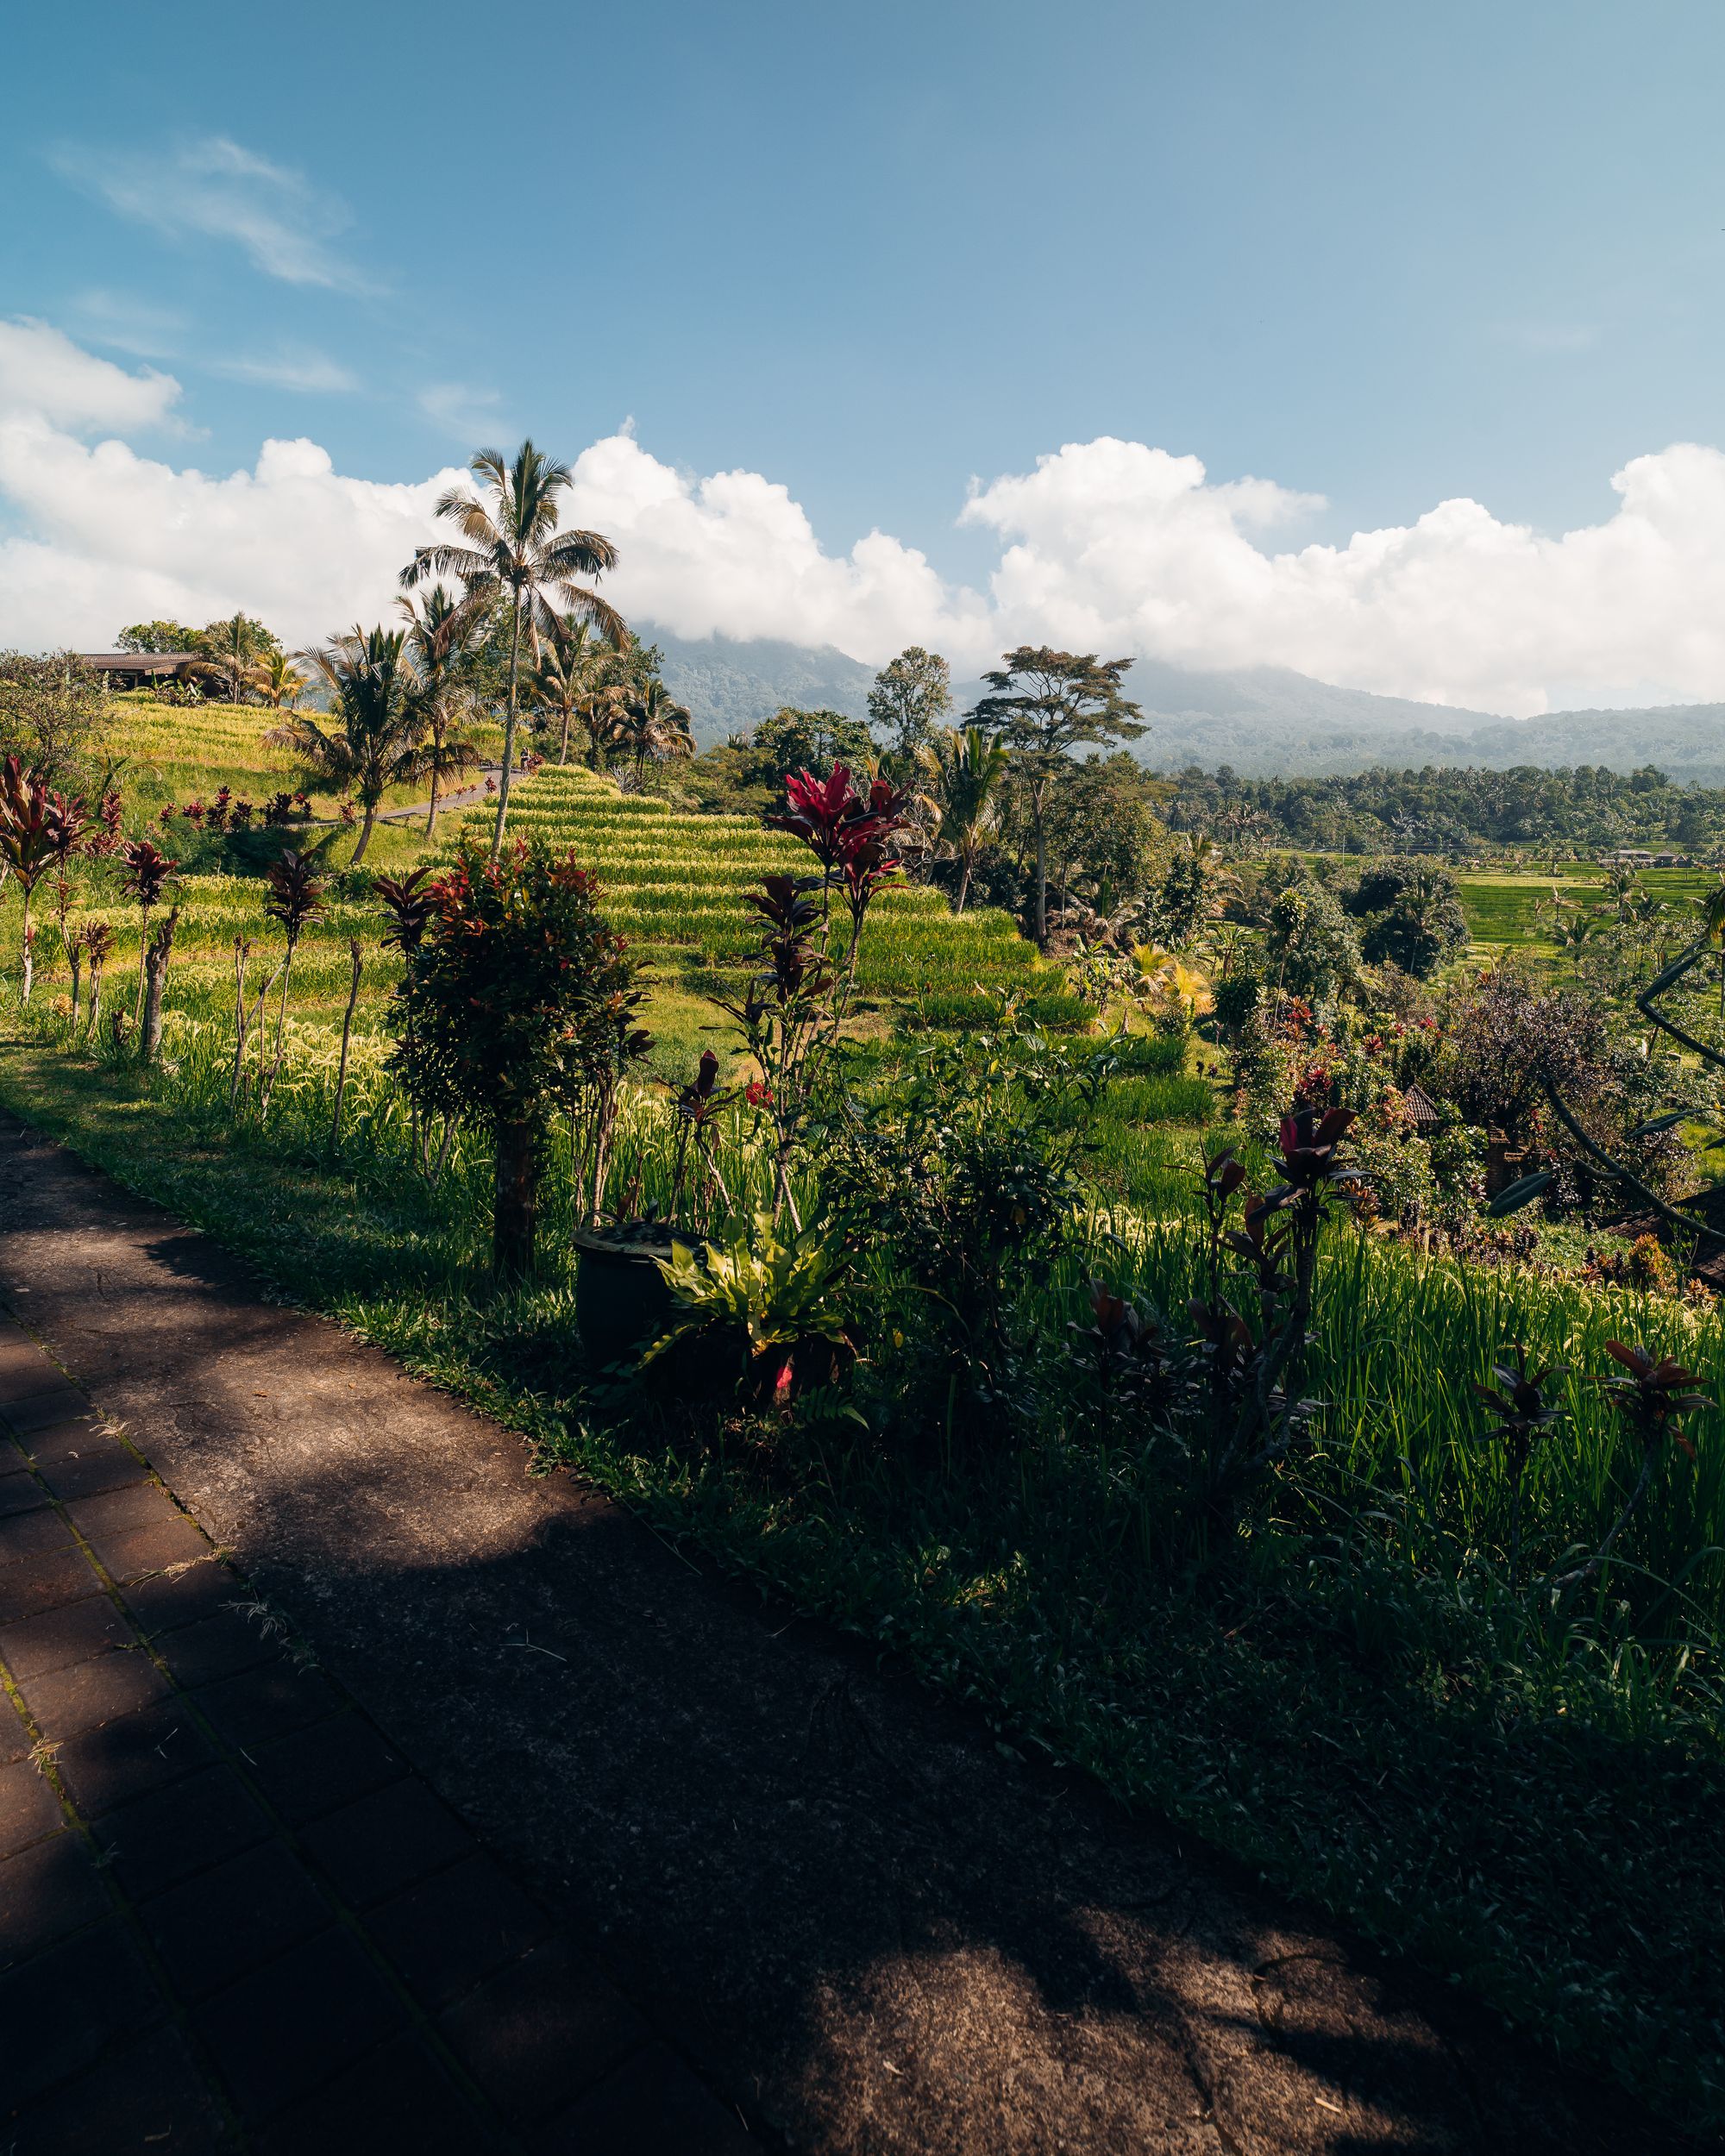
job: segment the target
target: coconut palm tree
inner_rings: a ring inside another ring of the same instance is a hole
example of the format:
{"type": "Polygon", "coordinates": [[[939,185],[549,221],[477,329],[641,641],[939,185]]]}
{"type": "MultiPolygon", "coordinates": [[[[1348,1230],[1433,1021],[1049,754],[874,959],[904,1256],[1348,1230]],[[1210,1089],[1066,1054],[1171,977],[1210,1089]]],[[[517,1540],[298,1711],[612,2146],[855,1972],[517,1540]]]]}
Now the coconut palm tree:
{"type": "Polygon", "coordinates": [[[1010,767],[1010,752],[1000,739],[975,727],[942,730],[919,751],[919,761],[929,790],[920,797],[937,820],[938,841],[961,865],[961,879],[953,911],[963,913],[975,866],[998,824],[1001,794],[1010,767]]]}
{"type": "Polygon", "coordinates": [[[548,458],[527,440],[511,464],[498,450],[480,450],[469,467],[484,483],[481,497],[455,487],[436,504],[436,515],[455,523],[461,543],[441,542],[419,548],[400,578],[409,590],[430,576],[455,575],[477,605],[502,600],[510,609],[510,654],[504,750],[491,858],[500,853],[510,792],[524,638],[535,661],[543,641],[555,634],[557,617],[552,600],[592,622],[618,651],[625,648],[628,632],[620,615],[577,578],[598,575],[616,566],[617,549],[602,534],[580,530],[558,530],[561,497],[573,482],[568,467],[548,458]]]}
{"type": "Polygon", "coordinates": [[[232,618],[213,625],[200,636],[200,645],[206,656],[191,670],[221,681],[228,702],[243,705],[247,690],[254,686],[253,675],[260,661],[259,627],[240,611],[232,618]]]}
{"type": "Polygon", "coordinates": [[[430,587],[417,605],[405,596],[398,601],[398,610],[408,624],[408,648],[418,686],[411,692],[425,728],[425,740],[418,752],[417,775],[429,779],[430,792],[426,833],[428,842],[434,833],[441,787],[446,779],[462,776],[478,761],[478,750],[473,741],[454,736],[451,730],[472,704],[466,671],[472,644],[482,624],[485,610],[467,598],[457,601],[441,583],[430,587]]]}
{"type": "Polygon", "coordinates": [[[405,652],[406,631],[356,628],[327,646],[299,655],[317,671],[333,693],[336,725],[328,730],[311,717],[298,715],[270,730],[266,741],[291,749],[336,786],[357,794],[362,809],[362,828],[350,865],[358,866],[367,849],[381,798],[390,786],[416,776],[426,722],[418,698],[419,680],[405,652]]]}
{"type": "Polygon", "coordinates": [[[585,703],[596,686],[594,670],[596,654],[592,624],[572,614],[561,620],[560,633],[553,636],[541,654],[532,676],[531,690],[536,706],[559,724],[559,766],[567,766],[571,727],[575,717],[583,715],[585,703]]]}
{"type": "Polygon", "coordinates": [[[286,653],[277,649],[251,668],[248,678],[250,685],[264,703],[278,711],[293,709],[309,686],[307,677],[298,670],[286,653]]]}
{"type": "Polygon", "coordinates": [[[658,762],[694,755],[691,712],[673,698],[662,681],[655,676],[642,688],[617,703],[607,730],[608,746],[632,758],[637,785],[649,754],[658,762]]]}
{"type": "Polygon", "coordinates": [[[1716,887],[1694,901],[1695,908],[1700,917],[1703,934],[1709,947],[1720,953],[1720,1016],[1725,1021],[1725,872],[1722,872],[1716,887]]]}

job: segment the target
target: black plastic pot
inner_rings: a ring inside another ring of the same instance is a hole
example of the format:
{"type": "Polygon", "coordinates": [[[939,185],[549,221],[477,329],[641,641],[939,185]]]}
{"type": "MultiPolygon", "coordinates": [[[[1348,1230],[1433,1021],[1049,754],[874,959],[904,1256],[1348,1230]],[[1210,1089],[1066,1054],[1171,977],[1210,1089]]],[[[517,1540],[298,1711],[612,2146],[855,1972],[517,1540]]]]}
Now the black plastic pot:
{"type": "Polygon", "coordinates": [[[576,1282],[576,1317],[584,1350],[596,1369],[630,1359],[662,1330],[672,1308],[672,1296],[656,1261],[671,1257],[673,1232],[657,1224],[630,1224],[623,1226],[579,1231],[574,1238],[579,1261],[576,1282]]]}

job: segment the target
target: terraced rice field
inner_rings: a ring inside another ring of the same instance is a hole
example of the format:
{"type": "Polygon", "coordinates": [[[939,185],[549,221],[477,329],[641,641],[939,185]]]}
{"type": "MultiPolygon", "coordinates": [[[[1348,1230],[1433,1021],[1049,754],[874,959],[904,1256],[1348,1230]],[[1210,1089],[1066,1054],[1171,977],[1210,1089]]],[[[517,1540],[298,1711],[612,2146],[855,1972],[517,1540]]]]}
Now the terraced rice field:
{"type": "MultiPolygon", "coordinates": [[[[1550,907],[1555,885],[1551,876],[1531,874],[1464,874],[1460,879],[1463,904],[1474,943],[1486,952],[1519,950],[1539,956],[1553,956],[1547,931],[1549,917],[1539,910],[1550,907]]],[[[1643,869],[1637,879],[1642,887],[1661,898],[1678,915],[1716,881],[1711,871],[1697,868],[1643,869]]],[[[1558,878],[1555,887],[1566,901],[1602,915],[1609,911],[1600,870],[1585,869],[1558,878]]]]}
{"type": "MultiPolygon", "coordinates": [[[[811,858],[795,842],[743,817],[678,812],[652,796],[627,794],[584,769],[550,768],[523,784],[511,795],[510,829],[574,850],[602,881],[605,914],[648,957],[660,982],[699,992],[740,981],[760,931],[742,894],[766,874],[806,872],[811,858]]],[[[961,1024],[986,1007],[982,991],[1011,987],[1025,992],[1051,1021],[1076,1017],[1082,1006],[1059,990],[1058,978],[1001,912],[982,909],[955,918],[942,893],[924,887],[884,893],[871,912],[861,953],[859,982],[865,1000],[916,1007],[932,1024],[961,1024]]],[[[460,820],[445,849],[452,856],[459,831],[482,837],[489,830],[492,811],[480,805],[460,820]]]]}
{"type": "MultiPolygon", "coordinates": [[[[649,962],[651,993],[647,1018],[663,1044],[666,1072],[679,1071],[709,1037],[722,1049],[728,1025],[706,999],[741,985],[757,931],[742,893],[768,874],[806,871],[807,853],[748,818],[678,813],[655,798],[627,794],[586,771],[551,768],[519,783],[511,799],[511,830],[571,848],[600,878],[606,914],[649,962]]],[[[1071,1022],[1084,1010],[1002,912],[981,911],[955,918],[938,892],[907,888],[886,893],[869,918],[859,965],[864,1010],[913,1023],[959,1025],[988,1010],[987,991],[1017,987],[1050,1023],[1071,1022]]],[[[281,957],[282,933],[263,913],[265,887],[254,875],[185,874],[172,889],[180,911],[167,1004],[177,1023],[233,1030],[237,943],[249,943],[248,995],[253,1000],[281,957]]],[[[364,968],[354,1029],[362,1044],[385,1035],[401,960],[380,943],[385,916],[370,897],[334,895],[303,933],[292,965],[287,1025],[301,1054],[322,1058],[339,1032],[350,981],[349,941],[360,940],[364,968]]],[[[104,1000],[130,1002],[139,956],[137,909],[84,887],[73,919],[104,918],[116,933],[104,1000]]],[[[260,713],[234,713],[216,719],[198,780],[206,794],[242,769],[230,757],[244,722],[260,731],[260,713]]],[[[39,907],[38,961],[44,993],[63,993],[67,983],[52,910],[39,907]]],[[[487,839],[493,807],[481,804],[440,827],[436,859],[450,860],[461,837],[487,839]]],[[[17,909],[10,907],[3,925],[8,950],[16,943],[17,909]]],[[[350,851],[345,832],[333,850],[338,862],[350,851]]],[[[177,732],[172,743],[182,755],[190,744],[177,732]]],[[[206,715],[168,712],[174,723],[206,715]]]]}

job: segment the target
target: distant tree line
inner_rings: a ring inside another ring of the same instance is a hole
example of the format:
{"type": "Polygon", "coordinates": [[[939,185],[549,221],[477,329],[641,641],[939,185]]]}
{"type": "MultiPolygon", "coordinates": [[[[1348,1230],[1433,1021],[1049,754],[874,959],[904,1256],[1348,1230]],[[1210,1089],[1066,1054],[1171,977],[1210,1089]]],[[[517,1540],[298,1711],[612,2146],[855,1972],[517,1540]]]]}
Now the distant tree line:
{"type": "Polygon", "coordinates": [[[1174,775],[1163,815],[1171,829],[1208,832],[1235,843],[1369,855],[1388,852],[1463,856],[1485,847],[1587,853],[1628,846],[1709,852],[1725,843],[1725,789],[1678,784],[1653,765],[1625,774],[1591,765],[1566,769],[1427,767],[1397,772],[1378,769],[1343,776],[1266,779],[1244,778],[1225,765],[1212,773],[1190,768],[1174,775]]]}

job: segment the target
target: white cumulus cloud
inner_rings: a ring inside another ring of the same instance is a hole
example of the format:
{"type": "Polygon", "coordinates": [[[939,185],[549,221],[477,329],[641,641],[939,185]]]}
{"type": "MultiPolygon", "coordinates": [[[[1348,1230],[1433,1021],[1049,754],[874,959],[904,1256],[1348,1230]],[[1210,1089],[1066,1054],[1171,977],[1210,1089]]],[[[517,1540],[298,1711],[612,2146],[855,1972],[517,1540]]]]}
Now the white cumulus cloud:
{"type": "Polygon", "coordinates": [[[0,423],[22,419],[78,434],[98,429],[128,432],[175,424],[172,409],[181,392],[173,377],[148,367],[137,374],[86,352],[55,328],[36,320],[0,321],[0,423]]]}
{"type": "MultiPolygon", "coordinates": [[[[608,534],[621,556],[605,589],[627,614],[680,633],[831,644],[871,662],[913,641],[944,650],[963,676],[1020,640],[1155,657],[1202,668],[1277,665],[1354,687],[1523,715],[1565,703],[1708,699],[1725,694],[1725,454],[1682,443],[1632,460],[1615,475],[1616,508],[1599,523],[1557,535],[1500,521],[1477,501],[1444,500],[1407,524],[1356,533],[1345,545],[1298,543],[1299,525],[1321,504],[1265,479],[1212,480],[1198,459],[1107,436],[1039,458],[1032,469],[974,486],[959,519],[994,536],[1000,552],[985,591],[955,585],[922,552],[878,530],[831,552],[784,485],[748,470],[692,475],[656,459],[625,427],[579,454],[567,519],[608,534]]],[[[179,390],[172,377],[97,360],[45,324],[0,323],[0,645],[103,644],[124,621],[157,614],[198,622],[244,605],[297,643],[388,610],[399,567],[433,531],[433,505],[456,470],[394,485],[349,478],[310,440],[265,442],[253,468],[214,474],[146,454],[129,437],[173,424],[179,390]]]]}
{"type": "Polygon", "coordinates": [[[1147,654],[1200,667],[1281,665],[1344,686],[1526,716],[1549,707],[1555,684],[1602,703],[1716,698],[1725,691],[1725,456],[1714,448],[1681,443],[1633,460],[1612,478],[1619,507],[1606,521],[1553,536],[1500,521],[1471,498],[1444,500],[1409,525],[1356,533],[1347,542],[1270,553],[1259,542],[1265,530],[1313,505],[1261,483],[1211,485],[1197,461],[1105,438],[1040,459],[1034,472],[977,490],[963,516],[998,533],[1004,548],[990,592],[998,618],[1069,645],[1147,654]]]}

